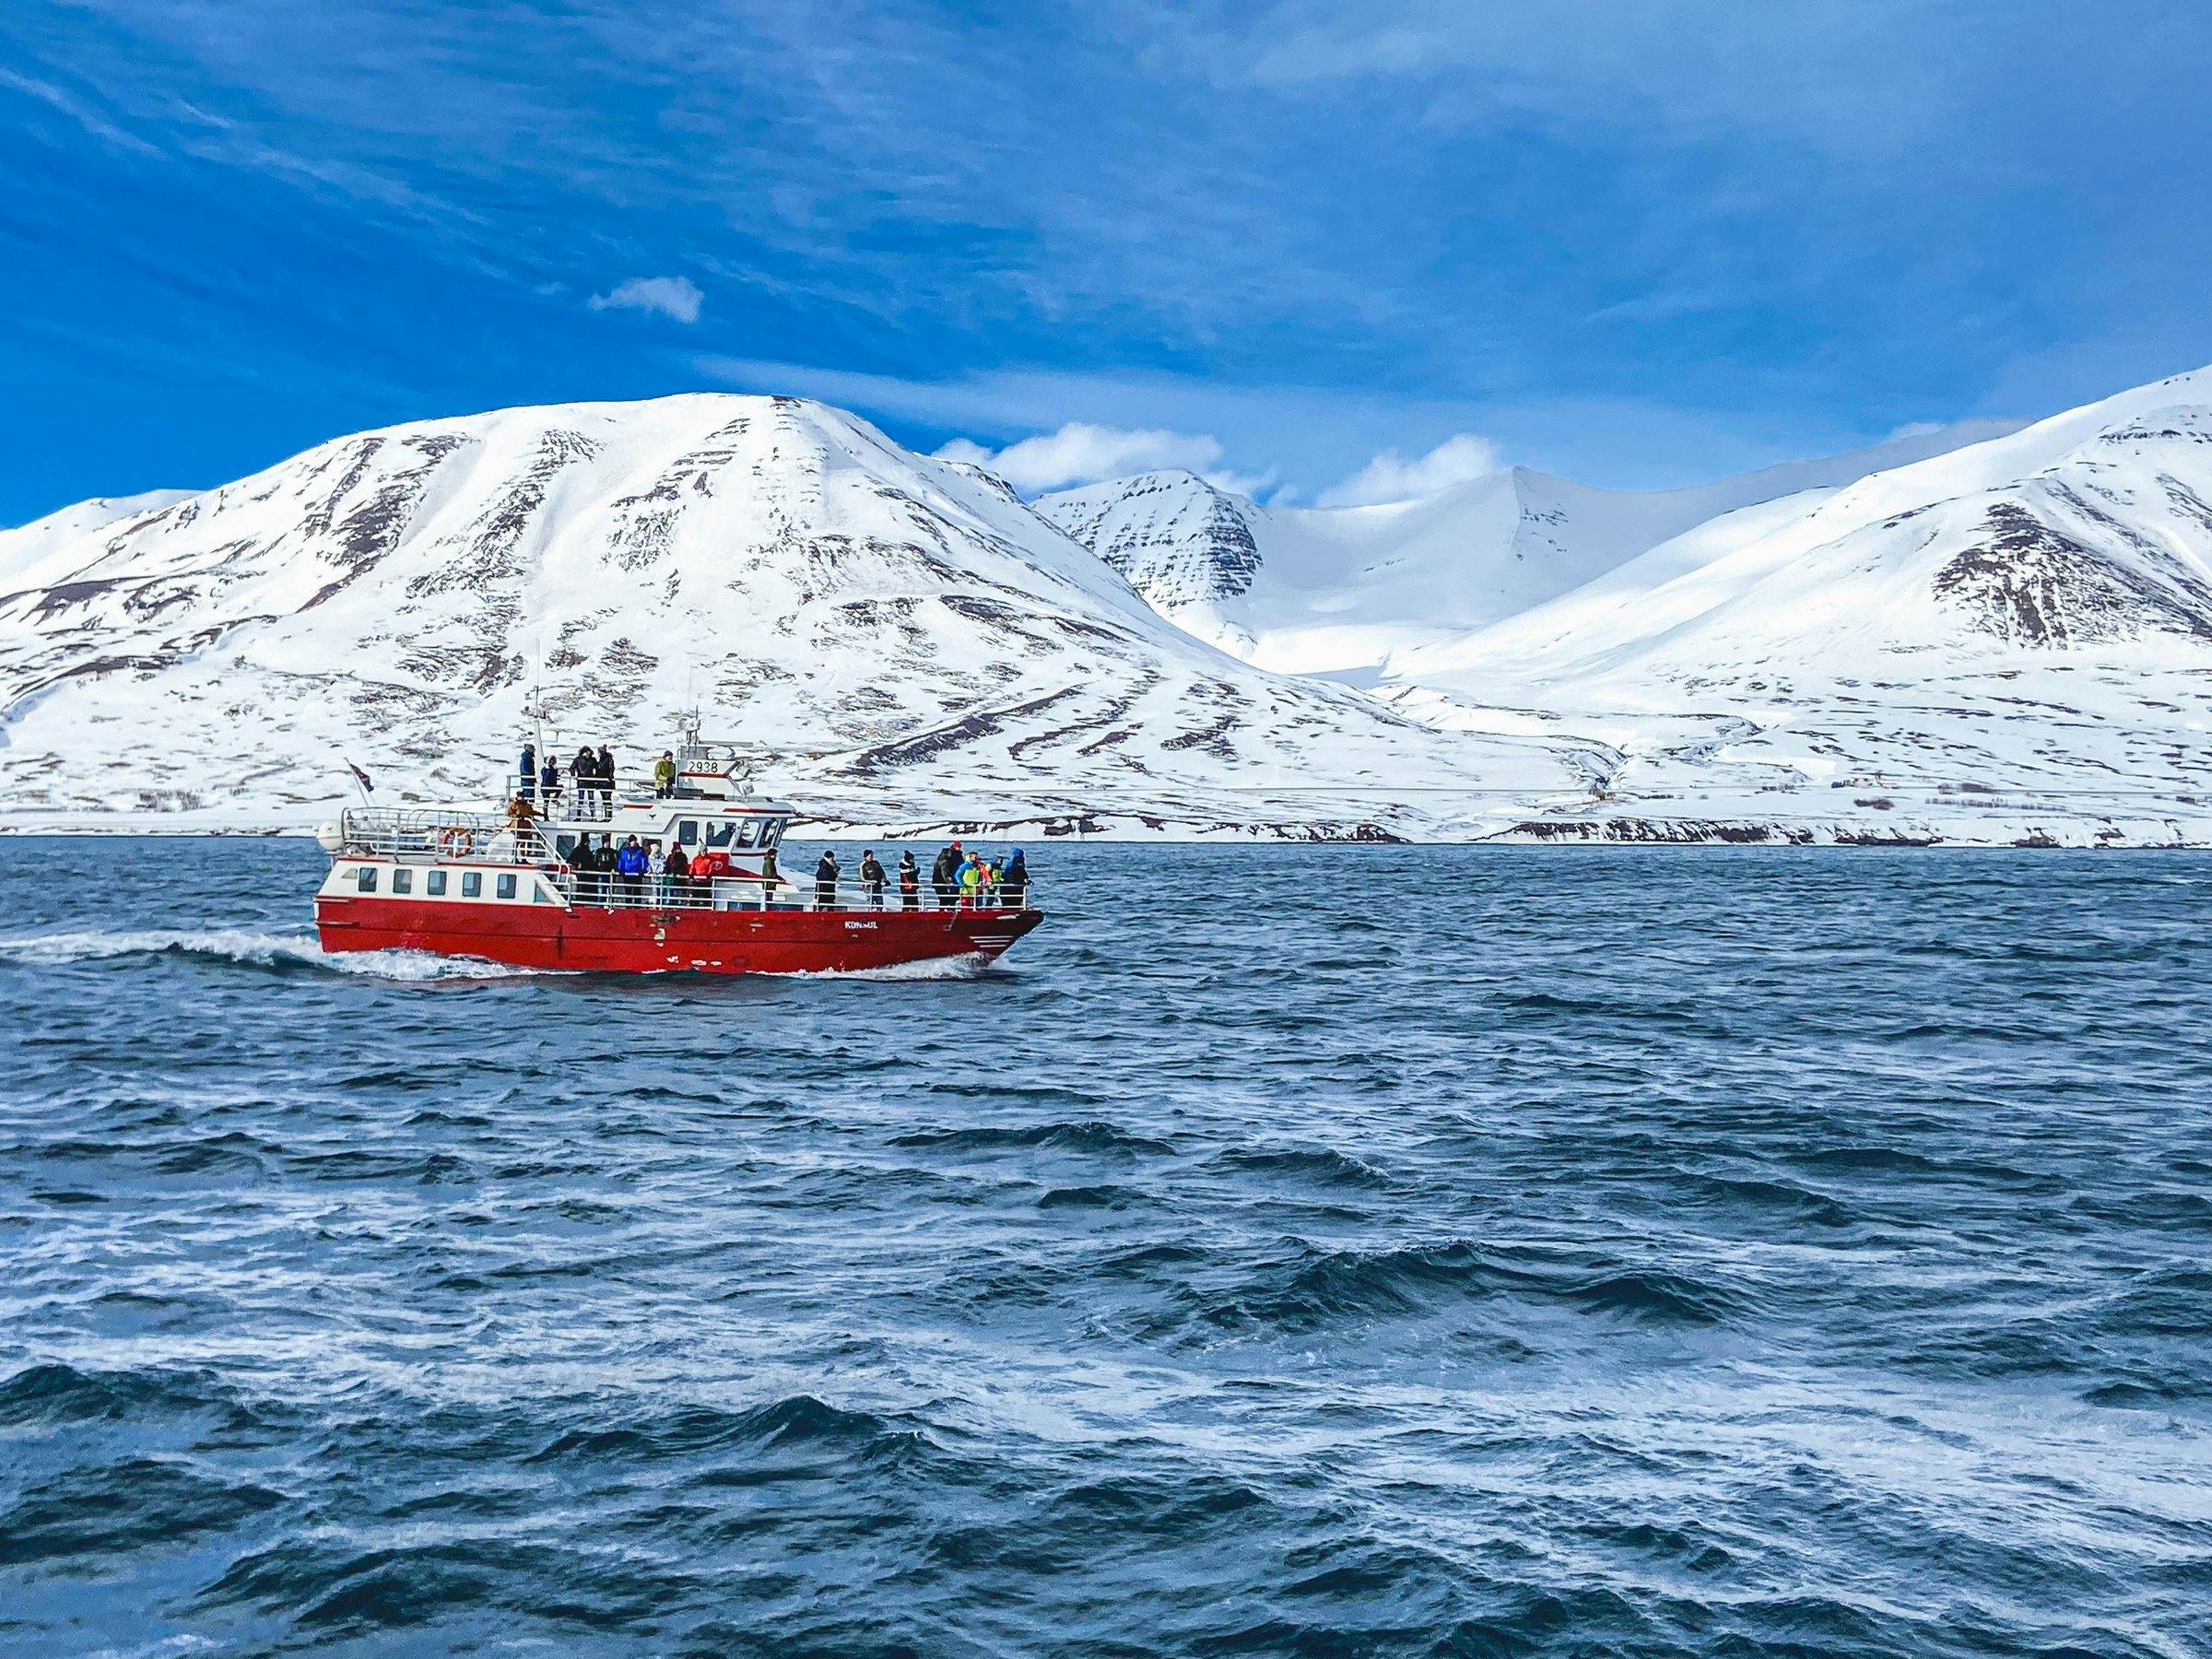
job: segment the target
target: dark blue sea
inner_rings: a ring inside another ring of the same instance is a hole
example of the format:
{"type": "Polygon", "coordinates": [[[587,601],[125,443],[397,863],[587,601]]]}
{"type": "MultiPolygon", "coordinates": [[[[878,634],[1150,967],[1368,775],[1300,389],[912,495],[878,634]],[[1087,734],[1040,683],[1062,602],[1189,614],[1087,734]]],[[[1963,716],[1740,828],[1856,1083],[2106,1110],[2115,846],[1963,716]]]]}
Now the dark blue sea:
{"type": "Polygon", "coordinates": [[[305,927],[323,858],[309,842],[9,839],[0,864],[0,1653],[23,1653],[1994,1655],[2205,1655],[2212,1636],[2212,858],[2192,855],[1705,850],[1032,847],[1047,926],[980,977],[735,981],[506,973],[408,956],[327,961],[305,927]]]}

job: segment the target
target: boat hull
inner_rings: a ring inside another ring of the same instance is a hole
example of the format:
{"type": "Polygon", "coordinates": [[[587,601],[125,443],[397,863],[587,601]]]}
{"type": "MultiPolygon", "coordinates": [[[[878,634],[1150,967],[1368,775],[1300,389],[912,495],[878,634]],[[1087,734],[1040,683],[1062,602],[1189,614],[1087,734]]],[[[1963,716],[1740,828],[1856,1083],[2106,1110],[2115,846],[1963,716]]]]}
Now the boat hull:
{"type": "Polygon", "coordinates": [[[942,959],[995,958],[1043,919],[1035,910],[721,910],[535,906],[321,894],[315,901],[317,930],[325,952],[404,949],[477,959],[524,968],[619,972],[788,973],[865,971],[942,959]]]}

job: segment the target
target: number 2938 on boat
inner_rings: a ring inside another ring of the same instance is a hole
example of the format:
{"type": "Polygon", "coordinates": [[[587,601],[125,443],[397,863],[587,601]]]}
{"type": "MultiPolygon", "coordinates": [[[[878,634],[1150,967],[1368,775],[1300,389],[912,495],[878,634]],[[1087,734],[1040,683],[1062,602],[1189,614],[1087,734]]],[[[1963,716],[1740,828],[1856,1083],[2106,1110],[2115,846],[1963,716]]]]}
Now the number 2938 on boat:
{"type": "Polygon", "coordinates": [[[794,972],[865,971],[942,959],[993,959],[1040,924],[1026,867],[909,870],[864,869],[853,878],[827,864],[795,883],[778,871],[778,851],[794,807],[750,793],[735,748],[700,740],[694,728],[648,782],[572,771],[549,786],[535,771],[501,812],[427,806],[349,809],[317,832],[332,865],[314,900],[316,925],[325,951],[414,949],[532,968],[641,972],[794,972]]]}

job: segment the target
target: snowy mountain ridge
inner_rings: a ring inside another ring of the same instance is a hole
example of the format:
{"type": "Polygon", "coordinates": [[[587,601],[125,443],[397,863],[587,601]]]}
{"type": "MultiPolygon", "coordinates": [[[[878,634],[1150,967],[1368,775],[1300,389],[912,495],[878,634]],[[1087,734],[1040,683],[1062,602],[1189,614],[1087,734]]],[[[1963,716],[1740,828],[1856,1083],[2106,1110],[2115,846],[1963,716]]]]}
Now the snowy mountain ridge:
{"type": "Polygon", "coordinates": [[[2212,839],[2212,371],[2199,371],[1960,447],[1958,431],[1662,496],[1618,495],[1514,468],[1391,508],[1265,509],[1185,474],[1155,474],[1027,503],[982,468],[912,454],[855,417],[803,400],[713,394],[496,412],[350,435],[218,489],[87,502],[0,535],[0,828],[303,826],[339,804],[350,759],[406,800],[482,796],[500,786],[537,684],[569,743],[610,741],[632,763],[665,744],[682,708],[762,752],[767,781],[819,821],[870,826],[1014,825],[1182,836],[2175,843],[2212,839]]]}
{"type": "Polygon", "coordinates": [[[800,400],[701,394],[631,405],[577,405],[415,423],[334,441],[246,479],[194,495],[27,527],[0,599],[0,809],[13,827],[114,821],[310,823],[342,796],[342,756],[433,800],[496,789],[520,737],[528,688],[541,678],[568,740],[660,747],[686,707],[770,753],[771,782],[822,816],[853,822],[1111,822],[1187,834],[1435,834],[1494,794],[1586,790],[1591,765],[1570,747],[1514,737],[1467,743],[1344,688],[1271,675],[1214,651],[1162,620],[1124,581],[984,475],[905,452],[857,418],[800,400]],[[1394,794],[1394,779],[1426,776],[1470,792],[1427,805],[1394,794]]]}
{"type": "Polygon", "coordinates": [[[1643,493],[1601,490],[1522,466],[1509,467],[1406,502],[1337,508],[1264,506],[1184,472],[1154,473],[1041,496],[1037,509],[1124,575],[1163,614],[1197,636],[1264,666],[1292,673],[1344,673],[1377,669],[1395,653],[1442,642],[1565,594],[1691,527],[1756,502],[1841,488],[1867,475],[2017,429],[2009,423],[1984,421],[1900,437],[1853,453],[1794,463],[1688,488],[1643,493]]]}

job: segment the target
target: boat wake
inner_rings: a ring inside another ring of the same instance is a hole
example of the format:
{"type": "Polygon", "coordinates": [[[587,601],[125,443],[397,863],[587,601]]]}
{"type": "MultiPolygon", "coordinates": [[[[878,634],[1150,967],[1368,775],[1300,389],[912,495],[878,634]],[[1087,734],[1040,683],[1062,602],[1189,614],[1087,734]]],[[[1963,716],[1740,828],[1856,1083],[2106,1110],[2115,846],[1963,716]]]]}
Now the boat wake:
{"type": "Polygon", "coordinates": [[[958,956],[930,958],[869,969],[804,971],[772,977],[812,980],[852,980],[879,982],[971,981],[1003,971],[993,957],[980,951],[958,956]]]}
{"type": "Polygon", "coordinates": [[[301,970],[411,982],[508,978],[548,971],[421,951],[393,949],[333,954],[324,951],[313,935],[228,931],[142,930],[112,932],[73,932],[0,938],[0,960],[53,965],[144,956],[170,956],[286,971],[301,970]]]}

